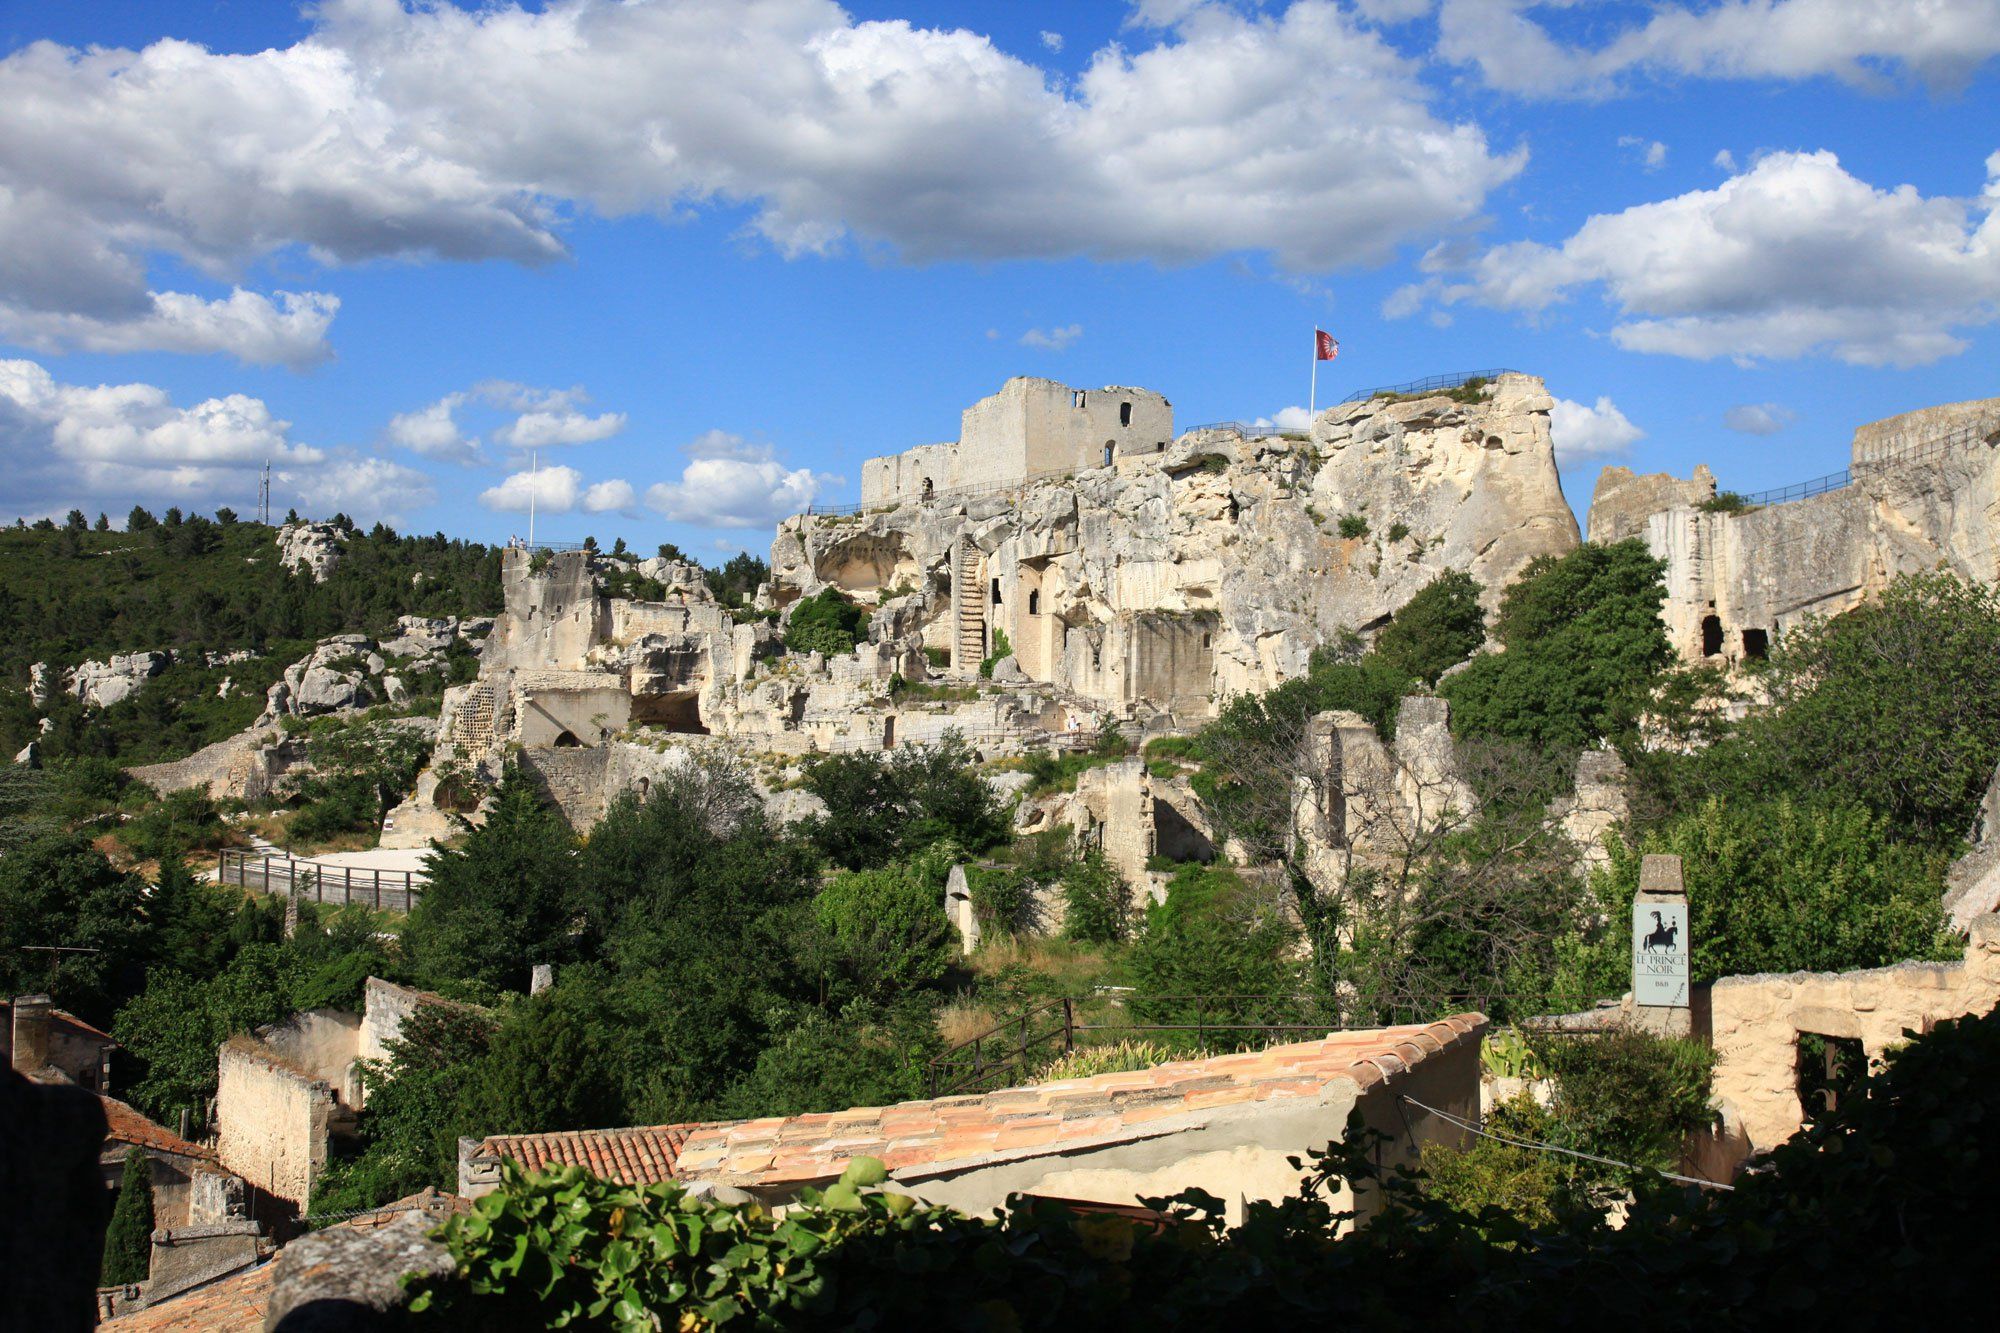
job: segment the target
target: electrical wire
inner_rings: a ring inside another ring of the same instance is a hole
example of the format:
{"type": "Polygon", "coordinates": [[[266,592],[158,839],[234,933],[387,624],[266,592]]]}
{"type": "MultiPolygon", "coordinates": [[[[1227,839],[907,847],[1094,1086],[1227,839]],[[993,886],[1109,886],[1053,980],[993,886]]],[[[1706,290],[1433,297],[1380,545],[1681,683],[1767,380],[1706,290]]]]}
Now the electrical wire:
{"type": "MultiPolygon", "coordinates": [[[[1520,1139],[1492,1132],[1450,1113],[1427,1105],[1405,1094],[1400,1094],[1398,1099],[1476,1135],[1512,1146],[1561,1154],[1580,1159],[1633,1171],[1650,1170],[1633,1164],[1555,1145],[1520,1139]]],[[[1657,1172],[1666,1179],[1711,1189],[1734,1191],[1735,1185],[1669,1172],[1657,1172]]]]}

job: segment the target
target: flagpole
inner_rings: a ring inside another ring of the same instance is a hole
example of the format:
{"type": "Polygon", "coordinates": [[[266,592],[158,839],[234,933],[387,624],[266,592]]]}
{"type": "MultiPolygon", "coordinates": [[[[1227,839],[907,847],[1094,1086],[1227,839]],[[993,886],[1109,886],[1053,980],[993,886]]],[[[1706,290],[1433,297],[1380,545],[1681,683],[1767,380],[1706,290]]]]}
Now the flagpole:
{"type": "Polygon", "coordinates": [[[531,552],[534,548],[534,534],[536,510],[536,498],[535,493],[538,482],[538,450],[531,450],[530,520],[528,530],[528,544],[531,552]]]}
{"type": "Polygon", "coordinates": [[[1311,348],[1312,363],[1309,396],[1309,415],[1308,430],[1310,431],[1312,422],[1316,417],[1316,375],[1319,356],[1319,331],[1315,325],[1311,348]]]}

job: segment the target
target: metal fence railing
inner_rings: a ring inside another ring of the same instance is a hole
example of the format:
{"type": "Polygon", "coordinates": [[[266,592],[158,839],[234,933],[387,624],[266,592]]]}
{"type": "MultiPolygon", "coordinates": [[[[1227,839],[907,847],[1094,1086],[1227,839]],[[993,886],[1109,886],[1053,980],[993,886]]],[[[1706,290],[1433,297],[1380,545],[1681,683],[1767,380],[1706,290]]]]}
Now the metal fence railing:
{"type": "Polygon", "coordinates": [[[217,874],[218,882],[269,894],[301,897],[317,903],[338,905],[359,904],[375,910],[410,912],[428,884],[423,872],[385,870],[332,864],[226,848],[219,853],[217,874]]]}
{"type": "Polygon", "coordinates": [[[1768,506],[1812,497],[1852,485],[1859,477],[1893,468],[1931,462],[1967,445],[1983,444],[1990,448],[2000,445],[2000,422],[1976,421],[1943,432],[1927,435],[1904,435],[1897,447],[1858,461],[1846,469],[1804,482],[1742,496],[1745,506],[1768,506]]]}
{"type": "Polygon", "coordinates": [[[1505,368],[1446,373],[1395,385],[1383,386],[1354,392],[1341,400],[1342,405],[1385,396],[1404,396],[1437,392],[1445,392],[1463,387],[1473,380],[1492,381],[1502,375],[1518,372],[1505,368]]]}

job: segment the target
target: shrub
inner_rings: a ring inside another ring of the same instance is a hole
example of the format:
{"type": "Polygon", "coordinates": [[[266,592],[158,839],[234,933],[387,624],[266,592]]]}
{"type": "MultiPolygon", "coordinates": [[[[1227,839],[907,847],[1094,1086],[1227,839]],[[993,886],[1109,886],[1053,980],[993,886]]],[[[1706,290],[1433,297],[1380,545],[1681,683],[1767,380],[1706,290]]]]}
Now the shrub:
{"type": "Polygon", "coordinates": [[[1444,671],[1470,657],[1485,640],[1484,616],[1478,601],[1482,587],[1468,573],[1449,571],[1438,576],[1401,607],[1376,637],[1372,652],[1401,675],[1434,686],[1444,671]]]}
{"type": "Polygon", "coordinates": [[[1065,906],[1063,932],[1069,939],[1092,943],[1111,943],[1125,937],[1129,912],[1129,889],[1098,848],[1092,848],[1063,872],[1062,893],[1065,906]]]}
{"type": "Polygon", "coordinates": [[[1041,1083],[1088,1077],[1103,1074],[1144,1070],[1184,1057],[1182,1053],[1150,1040],[1125,1039],[1112,1044],[1080,1047],[1050,1060],[1035,1072],[1029,1083],[1041,1083]]]}
{"type": "Polygon", "coordinates": [[[122,840],[135,857],[142,859],[165,859],[197,850],[221,845],[224,832],[217,807],[203,790],[190,789],[171,793],[126,824],[122,840]]]}
{"type": "Polygon", "coordinates": [[[146,1281],[150,1273],[150,1249],[155,1217],[150,1160],[141,1148],[131,1146],[125,1154],[120,1187],[106,1233],[100,1285],[115,1286],[146,1281]]]}
{"type": "Polygon", "coordinates": [[[943,978],[956,960],[958,938],[943,910],[943,869],[950,860],[934,853],[908,863],[839,874],[813,900],[813,915],[832,945],[833,964],[862,998],[880,1000],[905,989],[931,986],[943,978]]]}
{"type": "Polygon", "coordinates": [[[831,656],[850,652],[866,634],[867,613],[839,593],[835,588],[829,586],[816,595],[804,599],[794,606],[787,624],[784,642],[788,650],[801,653],[818,652],[831,656]]]}
{"type": "Polygon", "coordinates": [[[1708,1127],[1714,1118],[1708,1102],[1716,1052],[1699,1040],[1659,1037],[1628,1027],[1593,1037],[1550,1036],[1530,1039],[1537,1060],[1548,1069],[1556,1084],[1551,1113],[1560,1130],[1558,1143],[1657,1170],[1675,1169],[1688,1136],[1708,1127]]]}
{"type": "Polygon", "coordinates": [[[979,676],[990,679],[997,664],[1001,660],[1012,655],[1013,651],[1010,641],[1004,629],[995,627],[992,653],[979,664],[979,676]]]}
{"type": "Polygon", "coordinates": [[[1346,514],[1339,519],[1338,528],[1341,538],[1356,539],[1366,537],[1371,529],[1365,517],[1359,514],[1346,514]]]}

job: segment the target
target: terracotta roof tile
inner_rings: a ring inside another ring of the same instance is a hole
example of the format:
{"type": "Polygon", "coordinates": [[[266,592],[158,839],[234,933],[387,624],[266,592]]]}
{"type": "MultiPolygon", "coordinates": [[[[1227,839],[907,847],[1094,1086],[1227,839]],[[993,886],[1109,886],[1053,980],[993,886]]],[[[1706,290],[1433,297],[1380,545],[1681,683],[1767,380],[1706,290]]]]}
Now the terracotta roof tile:
{"type": "Polygon", "coordinates": [[[275,1264],[269,1260],[154,1306],[120,1315],[98,1326],[113,1333],[262,1333],[275,1264]]]}
{"type": "Polygon", "coordinates": [[[487,1138],[481,1151],[535,1169],[573,1163],[621,1183],[647,1183],[673,1178],[741,1185],[803,1184],[836,1177],[854,1155],[876,1155],[893,1171],[913,1172],[986,1158],[1026,1157],[1172,1132],[1175,1120],[1199,1119],[1219,1108],[1319,1096],[1340,1080],[1369,1087],[1484,1031],[1485,1017],[1471,1013],[1428,1024],[1329,1034],[1324,1038],[1202,1060],[1181,1060],[1152,1068],[895,1105],[747,1121],[508,1136],[487,1138]]]}
{"type": "Polygon", "coordinates": [[[126,1103],[100,1094],[100,1101],[107,1119],[107,1141],[190,1157],[214,1159],[214,1152],[184,1139],[150,1119],[126,1103]]]}

